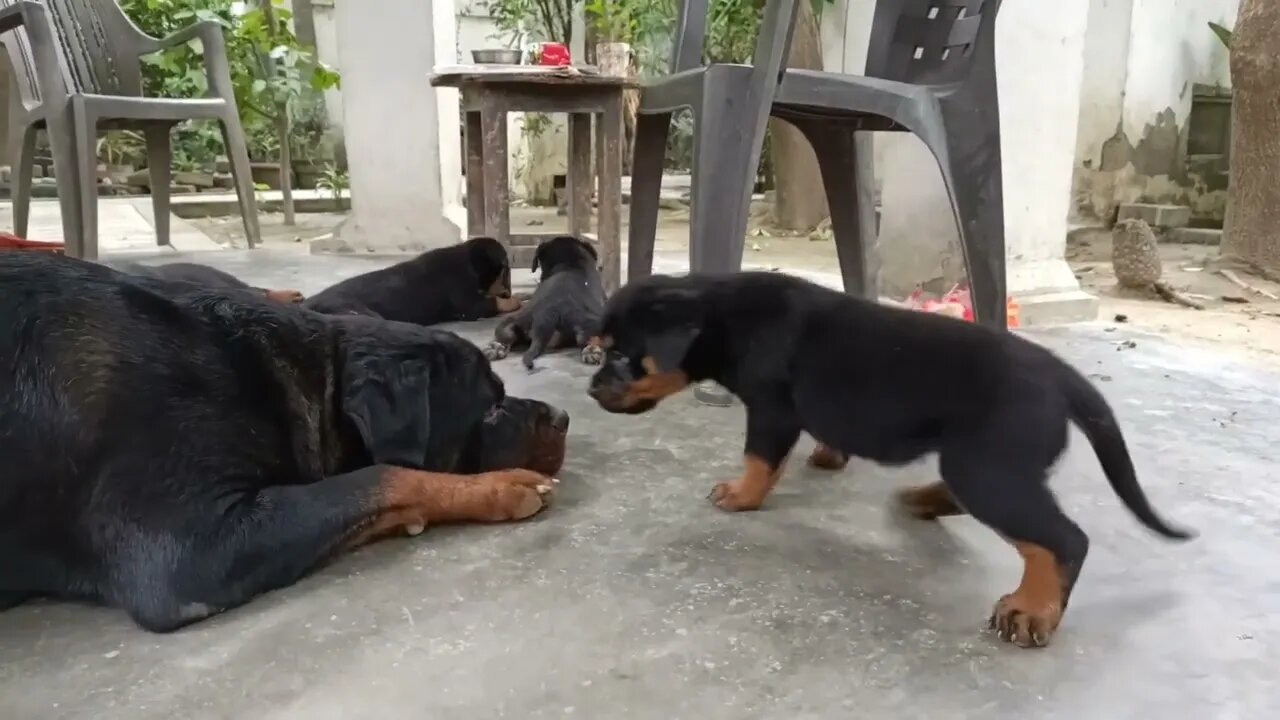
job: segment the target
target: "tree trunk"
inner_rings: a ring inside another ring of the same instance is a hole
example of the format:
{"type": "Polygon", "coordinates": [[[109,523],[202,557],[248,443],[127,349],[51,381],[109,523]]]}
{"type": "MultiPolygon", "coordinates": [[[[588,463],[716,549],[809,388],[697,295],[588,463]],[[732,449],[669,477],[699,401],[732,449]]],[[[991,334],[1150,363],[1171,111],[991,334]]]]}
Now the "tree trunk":
{"type": "Polygon", "coordinates": [[[296,224],[295,215],[295,205],[292,190],[291,151],[289,142],[290,134],[290,120],[287,106],[282,105],[278,108],[279,118],[277,125],[280,147],[279,155],[280,159],[280,183],[282,195],[283,225],[292,226],[296,224]]]}
{"type": "MultiPolygon", "coordinates": [[[[776,198],[774,212],[775,223],[781,228],[800,231],[810,231],[830,215],[815,153],[801,132],[788,123],[776,119],[770,121],[771,134],[771,157],[774,171],[776,198]]],[[[787,61],[790,68],[819,70],[823,68],[818,21],[810,0],[801,0],[787,61]]]]}
{"type": "Polygon", "coordinates": [[[1280,183],[1275,181],[1280,174],[1280,21],[1280,3],[1275,0],[1242,0],[1230,47],[1230,65],[1233,93],[1229,194],[1222,248],[1223,255],[1249,264],[1271,274],[1280,272],[1280,183]]]}

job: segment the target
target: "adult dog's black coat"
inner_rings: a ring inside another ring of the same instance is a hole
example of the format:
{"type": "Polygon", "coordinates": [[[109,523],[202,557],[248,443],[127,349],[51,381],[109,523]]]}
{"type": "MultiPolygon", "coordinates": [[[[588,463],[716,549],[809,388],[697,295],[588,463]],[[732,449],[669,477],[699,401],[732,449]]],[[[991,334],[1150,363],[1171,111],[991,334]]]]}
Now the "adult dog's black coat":
{"type": "Polygon", "coordinates": [[[1051,352],[1016,335],[935,315],[879,306],[779,273],[744,273],[726,276],[650,277],[622,288],[608,303],[600,332],[607,359],[591,381],[590,393],[607,411],[643,413],[690,382],[712,379],[737,394],[748,410],[744,476],[715,487],[710,498],[725,511],[757,509],[770,491],[802,430],[821,443],[810,460],[814,465],[838,469],[850,454],[888,465],[907,464],[934,450],[939,453],[942,482],[905,491],[900,497],[910,511],[924,519],[967,512],[1011,541],[1026,561],[1020,587],[997,602],[991,621],[1002,637],[1025,646],[1046,644],[1060,619],[1087,552],[1088,536],[1061,511],[1046,483],[1048,471],[1067,445],[1069,420],[1083,429],[1114,491],[1143,524],[1166,537],[1184,539],[1191,535],[1166,524],[1154,512],[1140,487],[1122,435],[1108,403],[1084,377],[1051,352]]]}
{"type": "Polygon", "coordinates": [[[304,296],[296,290],[284,289],[275,290],[253,287],[227,272],[202,264],[181,262],[150,266],[134,262],[106,263],[110,267],[129,274],[169,281],[177,281],[190,283],[210,288],[247,290],[259,293],[270,299],[287,303],[303,302],[304,296]]]}
{"type": "Polygon", "coordinates": [[[99,265],[41,253],[9,252],[0,260],[0,608],[37,596],[86,598],[121,606],[142,626],[159,632],[176,628],[293,582],[336,552],[393,532],[418,532],[431,522],[516,520],[537,512],[563,457],[567,415],[543,403],[509,397],[478,349],[451,333],[366,318],[334,318],[272,303],[246,291],[212,290],[185,283],[132,277],[99,265]]]}
{"type": "Polygon", "coordinates": [[[532,369],[536,358],[545,352],[565,347],[581,348],[581,360],[588,364],[598,364],[602,356],[600,348],[591,341],[604,308],[606,295],[597,265],[598,255],[590,244],[574,237],[560,236],[539,244],[532,263],[532,271],[541,271],[539,284],[532,296],[519,310],[501,320],[495,329],[495,339],[484,352],[491,359],[505,358],[513,346],[529,345],[521,360],[527,368],[532,369]]]}
{"type": "Polygon", "coordinates": [[[303,306],[315,311],[328,314],[357,314],[422,325],[486,318],[518,309],[519,301],[511,297],[509,258],[502,244],[493,238],[478,237],[459,244],[426,252],[410,260],[346,279],[308,298],[303,306]]]}

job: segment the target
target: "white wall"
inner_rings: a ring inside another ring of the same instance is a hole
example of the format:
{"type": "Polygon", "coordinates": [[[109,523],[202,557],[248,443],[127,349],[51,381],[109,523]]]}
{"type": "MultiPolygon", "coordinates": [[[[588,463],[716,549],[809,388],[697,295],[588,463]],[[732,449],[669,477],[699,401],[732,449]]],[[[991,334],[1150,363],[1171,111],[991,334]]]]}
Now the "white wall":
{"type": "Polygon", "coordinates": [[[1082,221],[1107,219],[1117,204],[1141,199],[1189,204],[1211,214],[1220,211],[1225,199],[1224,191],[1213,193],[1198,185],[1197,178],[1184,174],[1185,142],[1194,84],[1229,86],[1228,54],[1207,23],[1211,21],[1233,27],[1239,0],[1090,0],[1082,104],[1078,123],[1076,184],[1074,208],[1082,221]]]}

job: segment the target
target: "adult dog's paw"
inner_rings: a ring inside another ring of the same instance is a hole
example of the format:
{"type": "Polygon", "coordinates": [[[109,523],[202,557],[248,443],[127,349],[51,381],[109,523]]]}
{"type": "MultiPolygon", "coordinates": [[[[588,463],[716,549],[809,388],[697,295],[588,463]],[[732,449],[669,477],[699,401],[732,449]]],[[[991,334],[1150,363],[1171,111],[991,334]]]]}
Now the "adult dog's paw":
{"type": "Polygon", "coordinates": [[[509,352],[509,347],[501,342],[495,340],[491,342],[482,349],[484,356],[490,361],[494,361],[503,359],[507,357],[509,352]]]}

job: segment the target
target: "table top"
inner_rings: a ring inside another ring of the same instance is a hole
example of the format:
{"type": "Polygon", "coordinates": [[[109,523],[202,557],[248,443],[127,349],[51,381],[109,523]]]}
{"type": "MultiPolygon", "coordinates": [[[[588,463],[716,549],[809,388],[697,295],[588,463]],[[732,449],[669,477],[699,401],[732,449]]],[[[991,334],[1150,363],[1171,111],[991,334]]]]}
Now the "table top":
{"type": "Polygon", "coordinates": [[[465,84],[525,84],[543,86],[550,85],[572,87],[616,87],[620,88],[637,87],[636,80],[598,74],[594,68],[580,68],[569,66],[505,65],[490,64],[486,65],[467,65],[437,66],[430,76],[430,85],[438,87],[459,87],[465,84]]]}

